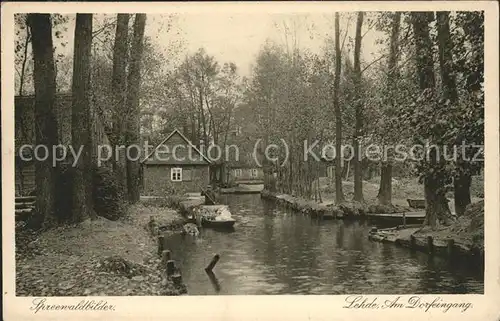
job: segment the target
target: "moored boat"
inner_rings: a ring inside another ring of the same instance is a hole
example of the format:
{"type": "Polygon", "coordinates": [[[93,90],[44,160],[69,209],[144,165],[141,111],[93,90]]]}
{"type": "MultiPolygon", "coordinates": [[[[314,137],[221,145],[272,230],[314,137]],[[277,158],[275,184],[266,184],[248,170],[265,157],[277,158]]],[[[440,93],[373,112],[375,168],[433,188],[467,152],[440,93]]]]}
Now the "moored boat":
{"type": "Polygon", "coordinates": [[[202,219],[202,225],[203,227],[212,228],[232,228],[236,222],[236,220],[232,218],[228,219],[222,220],[212,220],[202,219]]]}
{"type": "MultiPolygon", "coordinates": [[[[407,201],[410,207],[412,208],[421,209],[425,209],[426,207],[426,203],[425,199],[407,199],[407,201]]],[[[450,201],[448,198],[447,200],[448,204],[450,201]]]]}
{"type": "Polygon", "coordinates": [[[407,201],[410,207],[419,209],[423,209],[427,206],[426,205],[425,199],[407,199],[407,201]]]}
{"type": "Polygon", "coordinates": [[[231,228],[235,225],[236,221],[232,216],[227,205],[202,205],[198,208],[197,215],[199,218],[202,227],[213,228],[231,228]]]}

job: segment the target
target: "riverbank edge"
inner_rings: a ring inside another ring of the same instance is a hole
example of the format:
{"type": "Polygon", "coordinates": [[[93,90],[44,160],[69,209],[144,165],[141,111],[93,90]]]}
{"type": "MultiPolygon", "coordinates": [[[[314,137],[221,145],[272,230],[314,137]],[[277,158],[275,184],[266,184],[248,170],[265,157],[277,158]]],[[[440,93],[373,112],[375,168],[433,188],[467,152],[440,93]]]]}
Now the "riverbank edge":
{"type": "Polygon", "coordinates": [[[195,223],[195,219],[191,216],[194,214],[194,210],[204,204],[205,204],[205,198],[203,197],[195,198],[186,196],[176,195],[172,195],[161,199],[165,204],[163,205],[176,211],[177,213],[182,219],[165,226],[166,230],[174,232],[182,230],[182,225],[188,223],[195,223]]]}
{"type": "Polygon", "coordinates": [[[369,205],[356,202],[345,202],[339,205],[329,204],[321,204],[314,201],[310,201],[297,197],[286,194],[273,192],[263,189],[260,194],[261,198],[275,201],[276,203],[284,206],[298,212],[309,215],[314,218],[327,219],[357,219],[368,218],[368,216],[375,216],[376,214],[397,213],[401,213],[410,211],[410,209],[405,207],[391,205],[387,206],[372,204],[369,205]]]}
{"type": "Polygon", "coordinates": [[[484,269],[484,257],[485,253],[484,248],[479,248],[468,242],[458,238],[455,238],[450,235],[447,237],[437,237],[430,231],[421,231],[421,226],[408,228],[398,226],[392,228],[380,229],[374,228],[369,232],[368,239],[375,242],[384,243],[391,243],[397,246],[405,248],[411,251],[417,251],[425,253],[431,256],[437,256],[445,258],[450,261],[461,260],[467,261],[470,263],[479,264],[484,269]]]}

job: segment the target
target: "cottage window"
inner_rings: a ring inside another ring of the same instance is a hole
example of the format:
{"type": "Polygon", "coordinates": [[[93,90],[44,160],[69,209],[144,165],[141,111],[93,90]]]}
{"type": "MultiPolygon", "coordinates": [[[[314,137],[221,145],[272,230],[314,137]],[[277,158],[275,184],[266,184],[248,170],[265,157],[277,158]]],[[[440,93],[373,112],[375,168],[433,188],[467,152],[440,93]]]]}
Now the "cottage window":
{"type": "Polygon", "coordinates": [[[171,181],[182,181],[182,168],[172,168],[171,171],[171,181]]]}
{"type": "Polygon", "coordinates": [[[235,169],[234,171],[234,175],[235,177],[239,177],[242,176],[242,170],[240,169],[235,169]]]}
{"type": "Polygon", "coordinates": [[[257,169],[252,169],[251,172],[251,176],[255,178],[255,177],[259,176],[257,174],[257,169]]]}

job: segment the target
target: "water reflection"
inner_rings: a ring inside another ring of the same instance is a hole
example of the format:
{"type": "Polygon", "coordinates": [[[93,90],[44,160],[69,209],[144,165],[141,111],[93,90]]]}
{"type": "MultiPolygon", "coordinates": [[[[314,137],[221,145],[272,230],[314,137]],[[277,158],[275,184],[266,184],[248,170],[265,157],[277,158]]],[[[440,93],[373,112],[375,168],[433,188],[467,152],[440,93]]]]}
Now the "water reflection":
{"type": "Polygon", "coordinates": [[[483,293],[482,274],[475,270],[455,264],[451,267],[448,262],[439,258],[431,258],[423,253],[413,252],[392,245],[370,242],[366,237],[373,223],[353,221],[324,221],[312,220],[307,216],[291,212],[270,202],[262,201],[258,195],[232,195],[224,197],[238,223],[232,233],[203,229],[197,238],[177,235],[167,238],[167,245],[181,269],[190,294],[206,295],[223,294],[341,294],[359,293],[388,294],[421,293],[483,293]],[[220,254],[221,259],[210,276],[204,270],[215,253],[220,254]]]}

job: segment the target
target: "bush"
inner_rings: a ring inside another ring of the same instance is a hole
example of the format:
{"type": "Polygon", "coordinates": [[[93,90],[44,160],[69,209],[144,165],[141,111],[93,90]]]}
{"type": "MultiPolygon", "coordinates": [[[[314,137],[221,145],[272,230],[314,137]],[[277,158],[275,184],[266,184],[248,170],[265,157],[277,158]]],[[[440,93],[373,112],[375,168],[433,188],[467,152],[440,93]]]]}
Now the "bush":
{"type": "Polygon", "coordinates": [[[113,172],[109,168],[103,167],[93,169],[93,194],[94,208],[97,214],[98,215],[111,220],[117,220],[125,215],[125,208],[124,195],[122,195],[123,188],[120,185],[113,172]]]}
{"type": "Polygon", "coordinates": [[[148,271],[145,266],[127,260],[117,255],[116,256],[112,256],[101,259],[98,266],[99,270],[109,273],[126,276],[126,277],[131,278],[135,276],[147,275],[148,271]]]}

